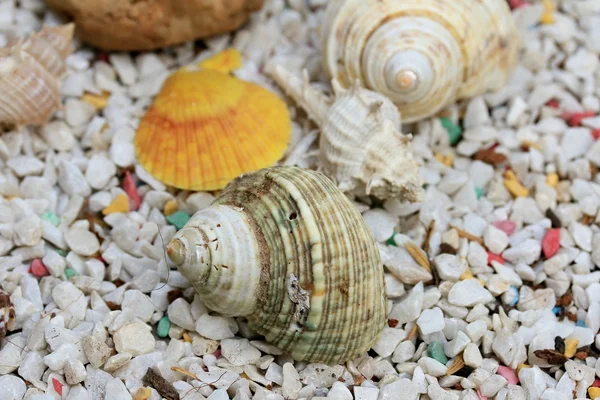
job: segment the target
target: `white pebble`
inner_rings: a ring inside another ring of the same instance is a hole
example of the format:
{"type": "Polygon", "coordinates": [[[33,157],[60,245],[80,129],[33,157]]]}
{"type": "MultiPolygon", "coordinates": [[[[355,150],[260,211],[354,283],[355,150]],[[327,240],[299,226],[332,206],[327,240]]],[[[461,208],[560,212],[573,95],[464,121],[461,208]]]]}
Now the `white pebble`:
{"type": "Polygon", "coordinates": [[[117,330],[113,336],[116,350],[120,353],[124,352],[136,356],[149,353],[154,350],[155,340],[152,334],[150,326],[139,322],[135,322],[124,326],[117,330]]]}
{"type": "Polygon", "coordinates": [[[423,335],[427,335],[435,332],[439,332],[443,330],[445,326],[445,322],[444,318],[443,313],[440,308],[435,307],[435,308],[428,310],[423,311],[420,316],[417,320],[417,324],[420,330],[423,335]]]}
{"type": "Polygon", "coordinates": [[[471,307],[477,304],[484,304],[493,301],[494,298],[488,290],[482,287],[478,281],[474,279],[468,279],[455,283],[452,287],[448,295],[448,301],[454,305],[467,307],[471,307]]]}

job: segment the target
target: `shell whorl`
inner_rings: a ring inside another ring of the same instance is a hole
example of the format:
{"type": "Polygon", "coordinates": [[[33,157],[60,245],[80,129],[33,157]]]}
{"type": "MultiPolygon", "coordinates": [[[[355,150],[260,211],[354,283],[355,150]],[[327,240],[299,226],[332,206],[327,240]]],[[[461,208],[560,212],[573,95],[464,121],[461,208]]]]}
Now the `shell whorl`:
{"type": "Polygon", "coordinates": [[[314,362],[337,363],[352,359],[368,351],[385,325],[387,315],[384,278],[377,245],[358,210],[328,178],[317,172],[287,166],[270,168],[238,177],[228,185],[210,208],[197,213],[169,244],[171,257],[183,274],[191,280],[198,292],[211,308],[215,302],[209,298],[220,290],[220,297],[236,296],[238,289],[254,302],[249,306],[242,305],[237,309],[228,309],[222,304],[218,310],[228,315],[240,316],[240,310],[246,309],[249,326],[296,359],[314,362]],[[221,279],[238,274],[247,283],[238,285],[234,278],[229,288],[221,279]],[[231,263],[220,269],[204,265],[208,262],[214,264],[217,257],[231,263]],[[203,265],[198,265],[198,257],[205,257],[203,265]],[[210,262],[206,257],[207,249],[210,253],[210,262]]]}
{"type": "Polygon", "coordinates": [[[60,108],[61,104],[60,93],[60,86],[62,78],[65,74],[67,69],[65,60],[72,50],[73,23],[56,27],[46,27],[26,39],[12,42],[6,48],[0,49],[0,122],[10,124],[43,124],[49,119],[53,112],[60,108]]]}
{"type": "Polygon", "coordinates": [[[491,0],[333,0],[328,3],[322,36],[323,59],[328,72],[345,86],[352,85],[357,78],[367,87],[388,96],[398,107],[405,122],[411,122],[434,115],[439,110],[457,100],[499,88],[509,77],[517,63],[518,51],[518,35],[508,6],[504,1],[491,0]]]}
{"type": "Polygon", "coordinates": [[[383,199],[394,197],[399,197],[408,201],[418,201],[422,195],[422,181],[419,174],[419,167],[411,152],[410,146],[411,136],[402,134],[401,129],[401,117],[395,105],[382,94],[362,88],[358,82],[346,90],[333,80],[335,98],[330,100],[310,86],[306,76],[303,81],[280,66],[274,69],[273,78],[308,114],[321,128],[319,156],[324,173],[334,180],[342,191],[348,192],[361,187],[368,193],[383,199]]]}

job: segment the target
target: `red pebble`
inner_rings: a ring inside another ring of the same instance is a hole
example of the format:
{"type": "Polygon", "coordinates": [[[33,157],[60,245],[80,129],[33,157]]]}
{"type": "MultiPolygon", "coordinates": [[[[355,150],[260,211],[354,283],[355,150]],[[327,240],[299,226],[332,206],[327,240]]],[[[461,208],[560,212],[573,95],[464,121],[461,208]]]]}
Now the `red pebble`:
{"type": "Polygon", "coordinates": [[[554,99],[549,101],[546,104],[546,106],[557,109],[560,107],[560,104],[558,100],[554,99]]]}
{"type": "Polygon", "coordinates": [[[477,394],[480,400],[486,400],[488,399],[487,396],[485,396],[481,393],[479,389],[477,390],[477,394]]]}
{"type": "Polygon", "coordinates": [[[493,222],[493,225],[504,232],[509,236],[513,234],[516,229],[516,223],[512,221],[508,220],[503,220],[501,221],[497,221],[493,222]]]}
{"type": "Polygon", "coordinates": [[[594,129],[591,131],[592,137],[593,135],[594,140],[598,140],[600,137],[600,129],[594,129]]]}
{"type": "Polygon", "coordinates": [[[491,265],[492,261],[495,261],[501,264],[505,263],[501,255],[495,254],[489,251],[487,252],[488,256],[488,265],[491,265]]]}
{"type": "Polygon", "coordinates": [[[221,355],[221,351],[222,350],[218,349],[216,351],[212,353],[214,357],[215,356],[217,358],[219,358],[221,355]]]}
{"type": "Polygon", "coordinates": [[[591,385],[594,387],[600,387],[600,379],[596,378],[593,384],[591,385]]]}
{"type": "Polygon", "coordinates": [[[548,258],[552,257],[559,250],[560,246],[560,231],[559,227],[554,229],[551,229],[547,232],[542,241],[542,247],[545,257],[548,258]]]}
{"type": "Polygon", "coordinates": [[[130,200],[130,210],[137,210],[139,207],[142,201],[141,197],[138,192],[134,181],[129,171],[125,171],[125,177],[122,184],[123,189],[127,194],[130,200]]]}
{"type": "Polygon", "coordinates": [[[581,121],[586,118],[594,117],[595,115],[596,114],[592,111],[584,111],[586,112],[576,113],[566,113],[563,115],[563,119],[567,121],[569,125],[574,127],[579,126],[581,125],[581,121]]]}
{"type": "Polygon", "coordinates": [[[42,277],[50,275],[46,267],[43,263],[41,259],[34,259],[31,263],[29,270],[29,274],[30,273],[37,277],[42,277]]]}
{"type": "Polygon", "coordinates": [[[60,397],[63,393],[63,386],[56,378],[52,378],[52,382],[54,389],[60,397]]]}

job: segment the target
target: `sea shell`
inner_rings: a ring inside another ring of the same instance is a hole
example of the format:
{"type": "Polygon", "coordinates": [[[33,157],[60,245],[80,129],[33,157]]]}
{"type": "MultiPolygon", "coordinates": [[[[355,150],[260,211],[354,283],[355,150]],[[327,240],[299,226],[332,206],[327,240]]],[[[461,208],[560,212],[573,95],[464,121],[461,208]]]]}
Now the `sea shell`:
{"type": "Polygon", "coordinates": [[[23,125],[28,124],[41,125],[47,122],[52,114],[61,107],[60,88],[61,82],[67,70],[65,60],[72,51],[73,23],[56,27],[43,27],[41,31],[34,34],[25,40],[12,41],[7,47],[0,49],[0,123],[12,125],[23,125]]]}
{"type": "Polygon", "coordinates": [[[205,61],[199,66],[191,66],[180,69],[168,78],[141,122],[135,138],[136,153],[140,164],[156,178],[166,184],[180,189],[201,191],[221,189],[232,179],[241,174],[273,165],[281,158],[287,148],[291,133],[291,123],[286,103],[273,93],[257,85],[234,78],[228,73],[240,64],[241,56],[237,51],[229,50],[205,61]]]}
{"type": "Polygon", "coordinates": [[[8,331],[13,331],[16,327],[16,315],[14,306],[10,299],[10,295],[5,291],[0,289],[0,342],[2,342],[8,331]]]}
{"type": "Polygon", "coordinates": [[[342,88],[334,78],[333,83],[335,94],[333,101],[310,86],[306,73],[303,81],[280,66],[275,66],[271,74],[275,80],[308,114],[321,128],[320,145],[320,160],[323,171],[337,183],[340,189],[346,192],[363,187],[366,192],[382,199],[398,197],[408,201],[418,201],[422,195],[422,180],[419,174],[419,166],[413,157],[410,147],[411,135],[404,135],[401,131],[401,117],[393,103],[388,99],[380,94],[363,88],[357,83],[348,90],[342,88]]]}
{"type": "Polygon", "coordinates": [[[501,88],[506,83],[517,64],[519,44],[518,33],[507,2],[503,0],[329,0],[322,35],[322,47],[324,63],[329,74],[345,86],[352,85],[358,79],[363,85],[388,97],[397,105],[405,122],[411,122],[434,115],[444,107],[458,100],[501,88]]]}
{"type": "Polygon", "coordinates": [[[344,194],[326,177],[318,172],[290,166],[278,166],[243,175],[232,181],[210,207],[196,213],[169,243],[167,252],[180,271],[191,283],[209,308],[228,316],[246,316],[250,327],[297,360],[328,363],[339,363],[356,358],[369,350],[385,325],[387,316],[385,286],[380,256],[377,244],[359,212],[344,194]]]}

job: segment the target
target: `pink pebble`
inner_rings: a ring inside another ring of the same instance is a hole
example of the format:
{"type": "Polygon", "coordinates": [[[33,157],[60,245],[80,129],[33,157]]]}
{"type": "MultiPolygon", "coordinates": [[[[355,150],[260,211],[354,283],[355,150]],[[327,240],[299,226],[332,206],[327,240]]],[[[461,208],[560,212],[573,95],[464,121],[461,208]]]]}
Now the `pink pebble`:
{"type": "Polygon", "coordinates": [[[29,270],[30,273],[37,277],[41,277],[50,275],[46,267],[43,263],[41,259],[34,259],[31,263],[29,270]]]}
{"type": "Polygon", "coordinates": [[[516,223],[512,221],[508,220],[503,220],[501,221],[497,221],[493,222],[493,225],[504,232],[509,236],[513,234],[516,229],[516,223]]]}
{"type": "Polygon", "coordinates": [[[141,197],[138,192],[134,180],[129,171],[126,171],[124,179],[122,185],[124,190],[127,194],[130,200],[130,210],[137,210],[139,207],[142,201],[141,197]]]}
{"type": "Polygon", "coordinates": [[[507,380],[508,384],[516,384],[520,381],[519,380],[515,372],[511,368],[504,366],[500,365],[497,370],[497,374],[498,374],[502,376],[507,380]]]}
{"type": "Polygon", "coordinates": [[[477,394],[480,400],[487,400],[487,396],[485,396],[482,394],[481,393],[479,389],[477,390],[477,394]]]}

